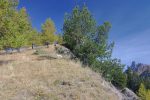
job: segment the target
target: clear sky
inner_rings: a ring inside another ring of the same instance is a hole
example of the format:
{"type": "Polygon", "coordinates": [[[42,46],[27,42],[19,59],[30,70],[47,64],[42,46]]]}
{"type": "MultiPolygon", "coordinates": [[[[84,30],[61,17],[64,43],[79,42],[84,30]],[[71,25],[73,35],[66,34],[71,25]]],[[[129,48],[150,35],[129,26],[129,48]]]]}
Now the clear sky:
{"type": "Polygon", "coordinates": [[[110,32],[110,41],[115,41],[115,47],[113,53],[113,57],[120,58],[124,64],[128,64],[129,65],[133,60],[137,62],[145,63],[146,64],[150,64],[150,0],[20,0],[19,8],[24,7],[26,8],[32,22],[34,28],[35,28],[40,31],[41,27],[41,25],[47,18],[51,18],[55,23],[58,32],[61,32],[62,27],[63,23],[64,14],[67,12],[69,13],[74,8],[75,4],[82,5],[84,1],[86,4],[89,8],[89,9],[99,24],[101,24],[105,21],[107,21],[111,22],[112,26],[112,28],[110,32]]]}

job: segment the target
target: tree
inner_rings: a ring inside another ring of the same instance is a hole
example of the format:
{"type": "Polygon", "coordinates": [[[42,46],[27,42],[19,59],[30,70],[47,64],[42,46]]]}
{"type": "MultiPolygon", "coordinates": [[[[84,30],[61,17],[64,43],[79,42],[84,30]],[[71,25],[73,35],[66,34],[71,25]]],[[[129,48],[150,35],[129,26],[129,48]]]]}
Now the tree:
{"type": "Polygon", "coordinates": [[[2,42],[0,42],[2,46],[0,47],[3,48],[19,48],[24,45],[27,44],[28,39],[28,35],[31,33],[32,29],[32,27],[28,17],[28,15],[25,8],[22,8],[22,9],[18,11],[16,8],[18,3],[16,0],[1,0],[0,3],[1,1],[0,5],[1,3],[0,9],[1,7],[0,13],[0,17],[1,21],[0,26],[0,41],[2,42]]]}
{"type": "Polygon", "coordinates": [[[11,19],[14,14],[15,14],[17,5],[18,4],[17,0],[0,0],[0,22],[1,20],[0,27],[0,37],[4,36],[4,35],[7,31],[8,27],[7,29],[8,26],[6,26],[10,24],[6,22],[10,22],[11,19]]]}
{"type": "Polygon", "coordinates": [[[150,100],[150,90],[148,88],[146,95],[146,100],[150,100]]]}
{"type": "Polygon", "coordinates": [[[137,92],[138,92],[140,85],[143,81],[139,76],[138,74],[132,71],[130,67],[126,70],[125,74],[126,72],[127,78],[127,87],[136,93],[137,92]]]}
{"type": "Polygon", "coordinates": [[[121,64],[120,60],[116,59],[112,59],[110,60],[106,60],[102,62],[96,62],[96,64],[95,64],[91,67],[95,67],[93,69],[100,72],[102,75],[106,80],[111,82],[112,84],[118,88],[123,89],[125,86],[126,88],[126,80],[127,80],[126,76],[123,72],[124,65],[121,64]]]}
{"type": "Polygon", "coordinates": [[[104,24],[99,26],[98,25],[97,32],[95,38],[95,40],[94,40],[97,44],[99,48],[98,49],[98,55],[101,60],[108,59],[111,57],[113,48],[114,46],[114,42],[113,42],[109,44],[108,43],[108,34],[111,27],[111,24],[108,22],[104,22],[104,24]]]}
{"type": "Polygon", "coordinates": [[[32,29],[31,33],[27,35],[29,36],[27,37],[28,39],[28,45],[32,46],[31,45],[31,44],[42,45],[42,38],[41,34],[36,31],[38,30],[32,29]]]}
{"type": "Polygon", "coordinates": [[[72,50],[75,49],[75,46],[80,46],[79,44],[83,45],[83,39],[87,37],[85,36],[93,36],[90,34],[95,33],[96,29],[96,25],[95,21],[88,10],[86,6],[83,7],[83,9],[80,9],[79,6],[76,6],[73,10],[71,14],[67,14],[65,15],[65,19],[63,27],[64,37],[63,36],[64,41],[68,47],[72,50]]]}
{"type": "Polygon", "coordinates": [[[145,87],[143,83],[142,82],[138,91],[138,95],[141,99],[142,100],[146,100],[146,91],[145,87]]]}
{"type": "Polygon", "coordinates": [[[49,20],[48,18],[42,26],[42,34],[43,42],[47,42],[46,41],[50,42],[54,42],[56,39],[57,38],[55,34],[56,31],[54,22],[49,18],[49,20]]]}
{"type": "Polygon", "coordinates": [[[111,24],[108,22],[104,22],[104,24],[97,27],[95,19],[93,17],[86,6],[83,6],[83,7],[81,10],[77,5],[73,10],[71,14],[66,14],[63,28],[64,34],[63,39],[64,37],[64,41],[67,47],[71,49],[74,53],[77,56],[84,62],[82,63],[87,63],[90,65],[92,64],[91,60],[96,60],[96,58],[99,58],[101,60],[107,59],[111,57],[112,49],[114,45],[114,43],[108,44],[108,33],[111,27],[111,24]]]}
{"type": "Polygon", "coordinates": [[[139,88],[141,83],[143,83],[146,89],[149,89],[150,87],[150,79],[147,73],[149,72],[145,71],[143,72],[145,73],[140,74],[135,71],[138,69],[138,64],[137,64],[133,61],[131,65],[132,66],[129,66],[125,72],[127,76],[127,87],[136,93],[138,92],[139,88]]]}
{"type": "Polygon", "coordinates": [[[63,38],[61,34],[59,32],[56,37],[57,42],[60,44],[64,43],[63,42],[63,38]]]}
{"type": "Polygon", "coordinates": [[[64,33],[63,38],[65,45],[66,46],[81,60],[84,65],[88,65],[94,70],[98,72],[101,72],[103,76],[113,83],[118,85],[118,87],[124,87],[126,83],[126,78],[123,72],[122,64],[115,59],[113,59],[111,58],[112,50],[114,46],[114,42],[110,43],[108,43],[108,33],[111,27],[111,24],[108,22],[104,22],[102,25],[98,26],[97,27],[96,22],[95,20],[86,6],[84,6],[81,8],[78,6],[76,6],[73,10],[71,14],[67,14],[66,13],[63,27],[63,31],[64,33]],[[118,73],[115,72],[116,68],[118,71],[118,73]],[[117,78],[118,75],[120,75],[121,76],[117,78]]]}

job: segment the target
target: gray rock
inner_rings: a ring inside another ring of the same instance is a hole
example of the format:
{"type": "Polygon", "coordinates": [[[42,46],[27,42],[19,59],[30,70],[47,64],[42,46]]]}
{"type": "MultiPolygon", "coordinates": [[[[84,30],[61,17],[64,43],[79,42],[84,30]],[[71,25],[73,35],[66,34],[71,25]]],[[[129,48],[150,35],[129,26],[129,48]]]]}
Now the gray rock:
{"type": "Polygon", "coordinates": [[[57,47],[57,51],[56,49],[57,53],[64,55],[63,56],[63,57],[71,59],[78,59],[76,57],[69,49],[62,46],[61,47],[57,47]]]}
{"type": "Polygon", "coordinates": [[[146,72],[149,73],[150,73],[150,65],[142,64],[143,63],[139,63],[137,64],[133,64],[131,65],[131,69],[139,75],[140,75],[146,72]]]}
{"type": "Polygon", "coordinates": [[[136,94],[129,89],[128,88],[124,88],[126,89],[122,90],[123,98],[123,100],[140,100],[136,94]]]}

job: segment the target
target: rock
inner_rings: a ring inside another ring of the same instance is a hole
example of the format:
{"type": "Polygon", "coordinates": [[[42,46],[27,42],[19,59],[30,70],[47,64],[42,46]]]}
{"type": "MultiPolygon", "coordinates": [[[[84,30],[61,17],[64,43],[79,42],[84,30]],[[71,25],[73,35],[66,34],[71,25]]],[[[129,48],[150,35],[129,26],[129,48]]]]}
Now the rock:
{"type": "Polygon", "coordinates": [[[135,66],[131,65],[131,69],[139,75],[140,75],[146,72],[149,73],[150,73],[150,65],[143,64],[141,63],[137,63],[139,64],[135,64],[133,65],[135,66]]]}
{"type": "Polygon", "coordinates": [[[133,72],[138,74],[140,78],[141,78],[148,82],[147,84],[150,84],[150,65],[140,63],[136,64],[134,61],[134,64],[131,65],[131,68],[133,72]]]}
{"type": "Polygon", "coordinates": [[[57,46],[56,52],[63,55],[63,57],[71,59],[76,59],[76,57],[69,49],[62,46],[58,47],[57,46]]]}
{"type": "Polygon", "coordinates": [[[123,98],[123,100],[139,100],[139,99],[136,94],[129,89],[128,88],[124,88],[126,89],[122,90],[123,98]]]}

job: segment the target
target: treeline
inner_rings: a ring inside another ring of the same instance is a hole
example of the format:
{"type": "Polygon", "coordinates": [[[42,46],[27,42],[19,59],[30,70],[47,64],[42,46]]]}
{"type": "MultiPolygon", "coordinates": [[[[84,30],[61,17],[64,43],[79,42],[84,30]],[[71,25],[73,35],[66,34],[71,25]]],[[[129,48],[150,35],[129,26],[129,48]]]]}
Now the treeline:
{"type": "Polygon", "coordinates": [[[104,78],[105,76],[105,79],[111,82],[117,87],[122,89],[122,88],[126,87],[126,76],[124,72],[123,73],[124,65],[120,63],[122,62],[120,60],[112,58],[112,51],[114,46],[114,42],[110,43],[108,43],[109,31],[111,29],[111,25],[109,22],[105,22],[101,25],[97,25],[96,21],[86,6],[84,6],[81,8],[78,6],[76,6],[70,14],[66,14],[65,17],[63,28],[63,40],[66,46],[82,61],[83,65],[87,65],[93,69],[95,71],[101,73],[104,78]]]}
{"type": "Polygon", "coordinates": [[[133,91],[143,100],[150,100],[150,78],[149,74],[150,74],[147,70],[149,69],[145,69],[144,71],[144,67],[147,67],[141,64],[137,64],[134,62],[132,62],[131,66],[128,66],[127,70],[125,72],[127,76],[127,87],[133,91]]]}
{"type": "Polygon", "coordinates": [[[32,44],[33,43],[37,45],[45,44],[43,43],[47,41],[49,42],[53,42],[55,41],[62,42],[62,36],[59,35],[61,34],[54,34],[56,33],[56,29],[54,23],[51,19],[47,19],[45,23],[42,26],[42,30],[41,32],[37,32],[37,30],[32,27],[31,22],[28,15],[26,9],[24,8],[19,9],[21,10],[17,10],[18,2],[18,0],[0,0],[0,49],[15,48],[19,48],[23,46],[27,46],[32,44]]]}

